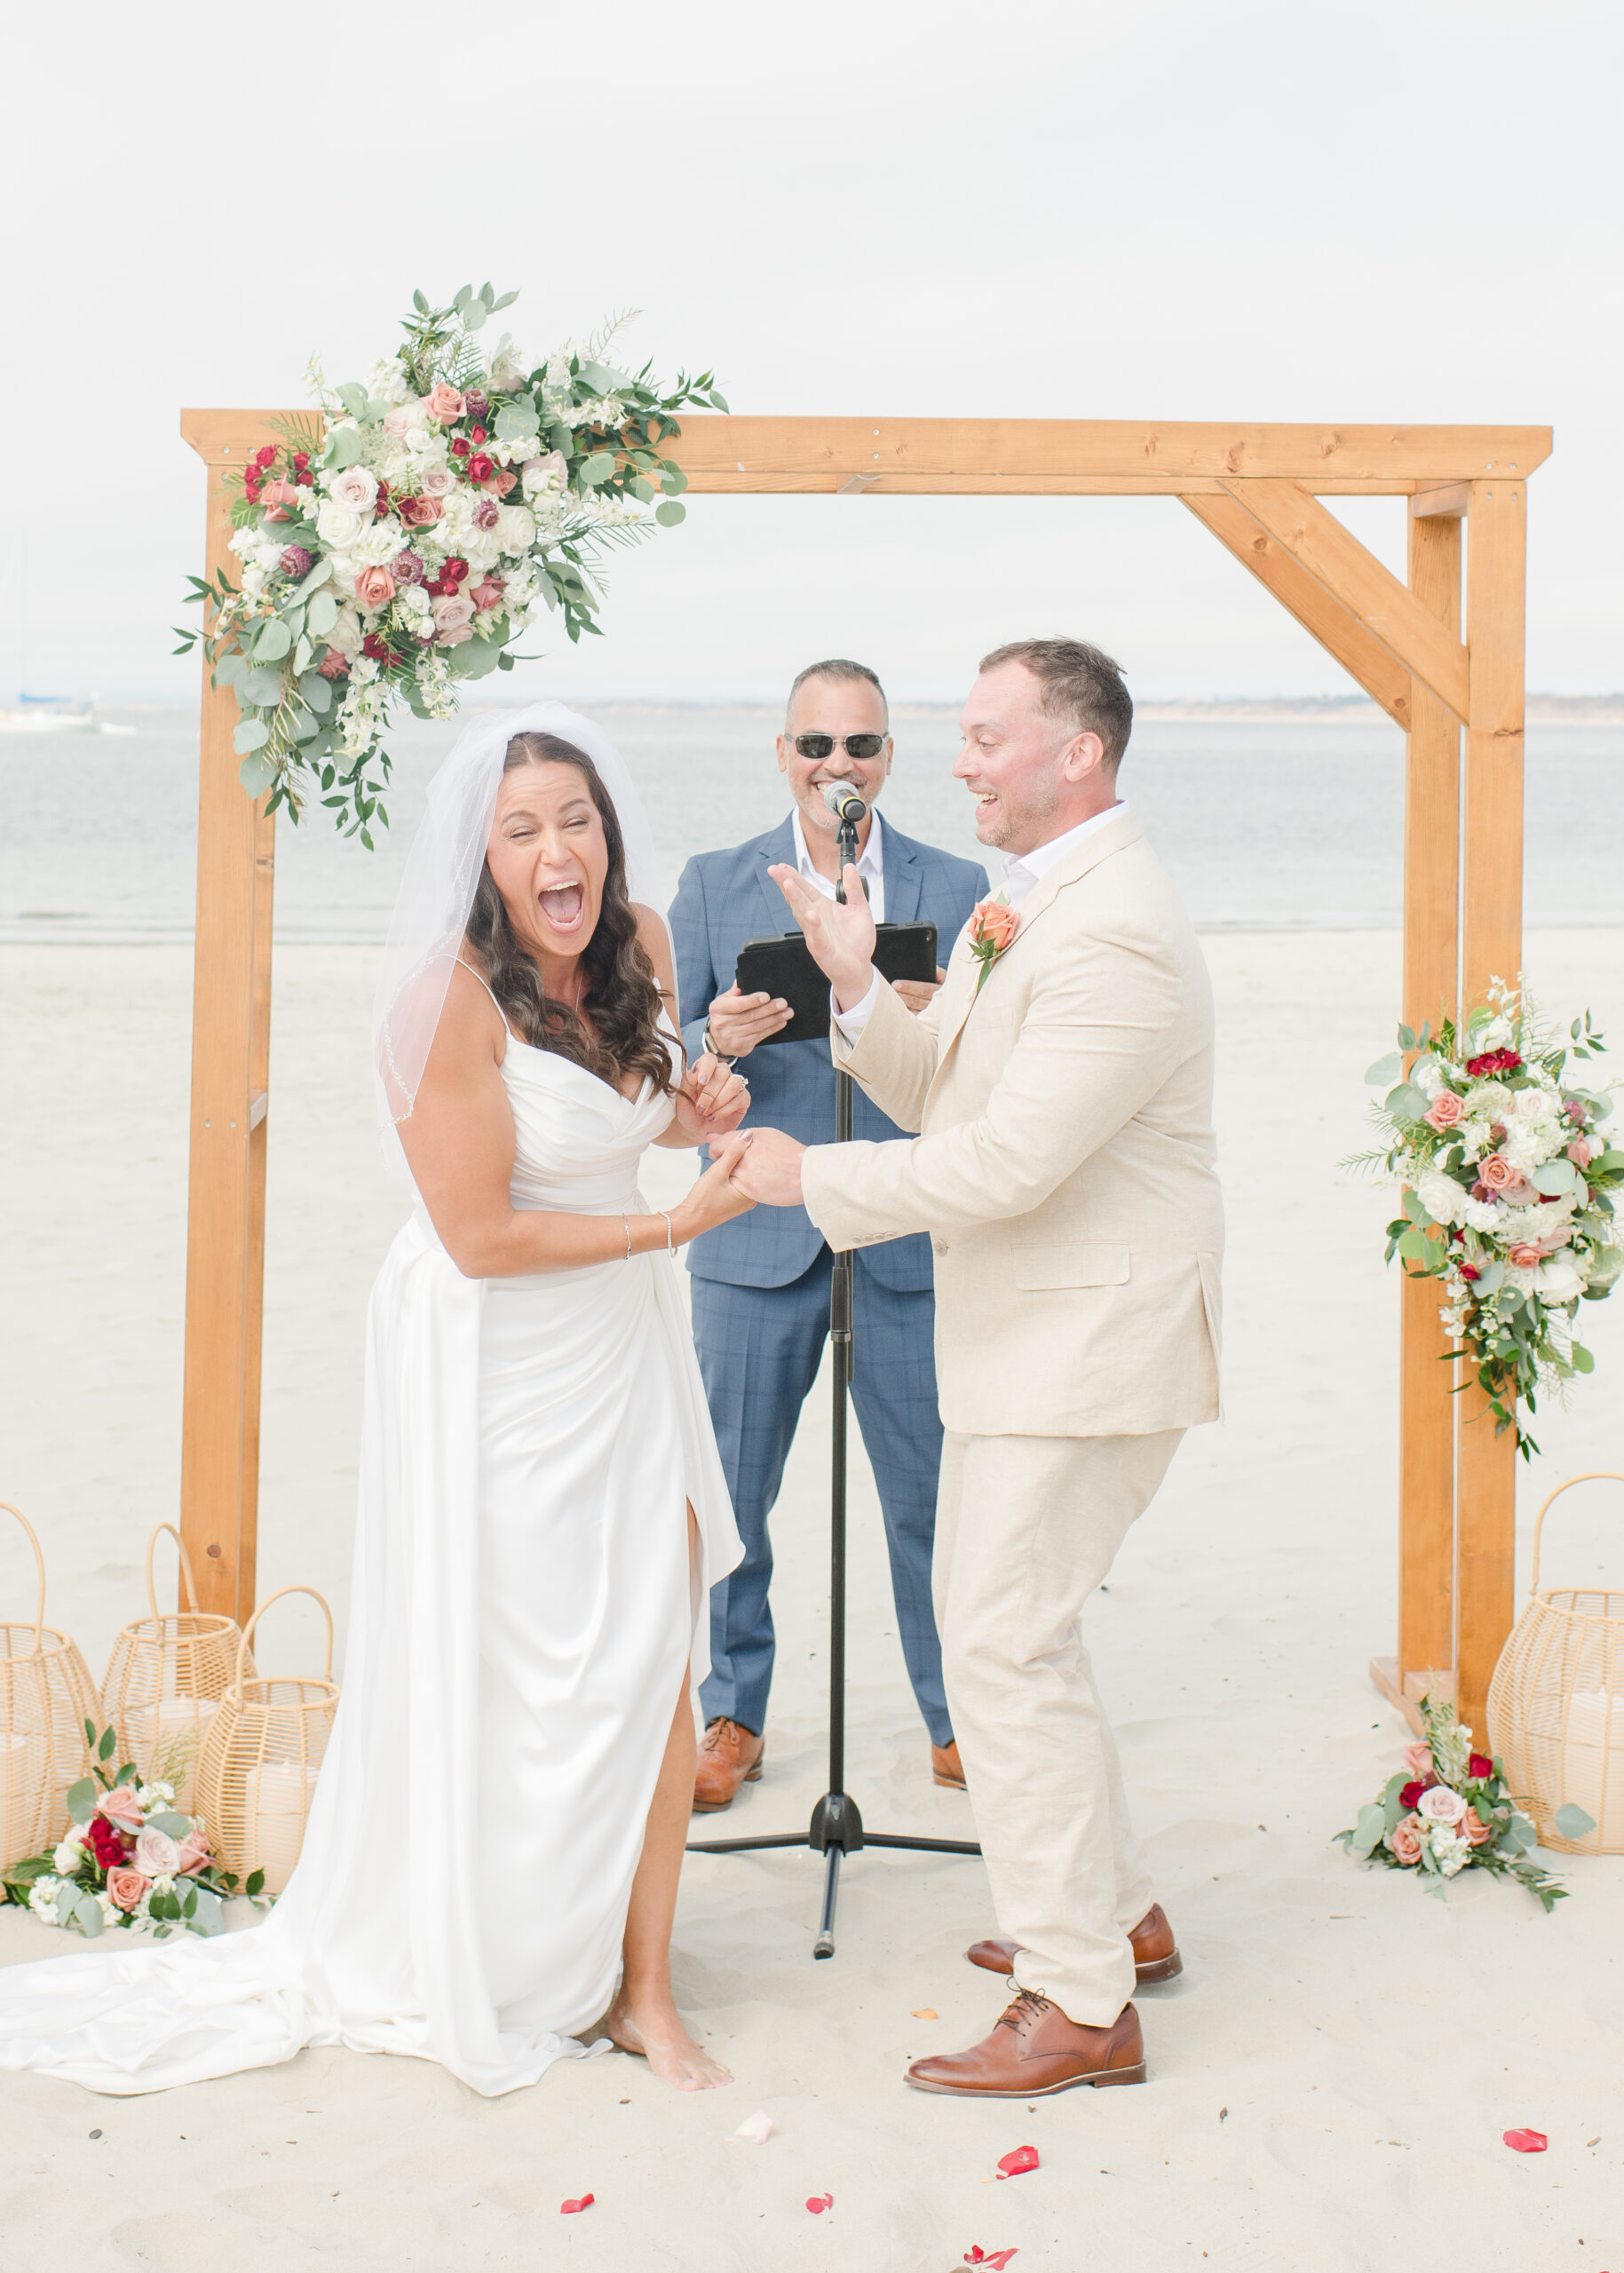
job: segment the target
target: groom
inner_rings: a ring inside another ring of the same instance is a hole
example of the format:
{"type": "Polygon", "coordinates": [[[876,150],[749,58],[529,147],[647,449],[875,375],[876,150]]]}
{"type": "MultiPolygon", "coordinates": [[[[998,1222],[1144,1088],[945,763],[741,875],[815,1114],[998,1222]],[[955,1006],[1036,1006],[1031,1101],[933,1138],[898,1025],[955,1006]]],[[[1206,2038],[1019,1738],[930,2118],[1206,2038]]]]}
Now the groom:
{"type": "Polygon", "coordinates": [[[1117,788],[1133,708],[1117,665],[1081,641],[1019,641],[986,656],[962,716],[963,748],[953,771],[975,798],[979,840],[1004,853],[1004,888],[957,939],[942,990],[923,1015],[911,1018],[871,967],[873,923],[849,869],[845,905],[819,899],[786,867],[772,871],[833,988],[835,1056],[913,1140],[805,1147],[773,1128],[756,1131],[733,1178],[758,1203],[802,1206],[834,1248],[930,1230],[937,1262],[939,1380],[945,1432],[933,1585],[947,1688],[1002,1940],[975,1944],[971,1961],[1012,1974],[1017,1994],[986,2039],[964,2052],[916,2062],[907,2080],[934,2093],[1016,2098],[1144,2079],[1144,2045],[1132,1987],[1179,1971],[1179,1958],[1129,1818],[1120,1765],[1080,1634],[1081,1609],[1158,1487],[1185,1428],[1216,1417],[1221,1207],[1210,1121],[1214,1023],[1208,973],[1187,915],[1117,788]]]}

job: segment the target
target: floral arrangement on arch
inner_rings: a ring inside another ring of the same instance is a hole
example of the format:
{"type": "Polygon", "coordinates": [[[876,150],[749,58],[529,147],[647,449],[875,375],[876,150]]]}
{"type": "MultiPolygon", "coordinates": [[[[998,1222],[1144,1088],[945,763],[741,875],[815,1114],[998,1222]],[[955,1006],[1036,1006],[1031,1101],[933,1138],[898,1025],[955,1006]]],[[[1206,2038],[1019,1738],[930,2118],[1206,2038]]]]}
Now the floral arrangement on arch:
{"type": "Polygon", "coordinates": [[[568,342],[533,368],[504,334],[487,352],[478,334],[517,294],[495,295],[488,282],[436,310],[416,291],[401,345],[360,382],[329,389],[313,359],[309,376],[319,416],[272,423],[282,441],[261,447],[243,471],[226,474],[241,577],[192,578],[188,600],[205,607],[203,630],[180,629],[180,653],[202,642],[215,684],[234,688],[242,715],[234,737],[244,788],[298,820],[313,793],[370,850],[391,768],[384,740],[390,709],[402,701],[421,718],[451,717],[459,684],[515,664],[512,648],[540,604],[559,613],[570,639],[598,630],[604,552],[682,521],[685,476],[661,448],[681,432],[671,414],[687,403],[727,409],[709,371],[661,392],[646,366],[633,376],[602,360],[623,318],[584,346],[568,342]]]}
{"type": "Polygon", "coordinates": [[[1538,1394],[1593,1370],[1593,1356],[1576,1336],[1578,1305],[1609,1295],[1624,1268],[1612,1194],[1624,1179],[1624,1155],[1603,1132],[1614,1109],[1612,1093],[1568,1070],[1604,1050],[1588,1013],[1573,1022],[1565,1041],[1543,1026],[1522,990],[1493,978],[1487,1001],[1460,1025],[1445,1018],[1437,1033],[1398,1028],[1398,1051],[1369,1068],[1368,1082],[1398,1081],[1374,1112],[1388,1144],[1343,1164],[1392,1175],[1405,1186],[1402,1216],[1387,1227],[1387,1260],[1397,1255],[1408,1273],[1441,1280],[1443,1326],[1470,1358],[1499,1434],[1511,1429],[1525,1459],[1539,1450],[1517,1417],[1518,1405],[1533,1413],[1538,1394]]]}
{"type": "Polygon", "coordinates": [[[224,1930],[223,1902],[240,1891],[253,1898],[261,1897],[265,1874],[256,1870],[243,1881],[216,1865],[203,1822],[175,1810],[175,1786],[165,1779],[142,1784],[134,1763],[125,1763],[113,1775],[107,1768],[117,1741],[112,1726],[99,1734],[89,1720],[84,1730],[93,1755],[92,1773],[70,1786],[65,1798],[72,1826],[52,1852],[20,1860],[0,1878],[0,1894],[9,1904],[27,1907],[48,1923],[95,1938],[107,1928],[150,1928],[157,1940],[181,1930],[206,1937],[224,1930]]]}
{"type": "MultiPolygon", "coordinates": [[[[1548,1913],[1568,1891],[1532,1857],[1538,1830],[1508,1791],[1500,1759],[1473,1751],[1471,1729],[1460,1725],[1454,1707],[1423,1699],[1421,1706],[1427,1738],[1405,1748],[1405,1766],[1389,1779],[1381,1799],[1361,1807],[1357,1825],[1335,1836],[1355,1857],[1391,1868],[1414,1871],[1435,1892],[1467,1868],[1476,1867],[1515,1879],[1534,1895],[1548,1913]]],[[[1595,1825],[1585,1811],[1569,1803],[1557,1820],[1564,1835],[1580,1837],[1595,1825]]]]}

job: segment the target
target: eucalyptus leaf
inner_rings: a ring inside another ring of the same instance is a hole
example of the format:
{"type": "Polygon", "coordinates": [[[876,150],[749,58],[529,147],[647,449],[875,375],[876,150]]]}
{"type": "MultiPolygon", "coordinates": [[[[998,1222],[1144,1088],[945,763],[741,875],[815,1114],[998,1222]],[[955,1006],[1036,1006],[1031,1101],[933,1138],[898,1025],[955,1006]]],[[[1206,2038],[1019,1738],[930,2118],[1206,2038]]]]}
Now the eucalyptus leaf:
{"type": "Polygon", "coordinates": [[[309,708],[320,715],[327,714],[332,701],[332,683],[313,669],[302,675],[298,684],[300,695],[309,708]]]}
{"type": "Polygon", "coordinates": [[[254,643],[252,653],[256,662],[267,662],[279,661],[289,653],[295,636],[288,622],[280,617],[270,617],[263,623],[254,643]]]}
{"type": "Polygon", "coordinates": [[[1377,1802],[1368,1802],[1361,1806],[1351,1843],[1351,1852],[1365,1856],[1370,1855],[1384,1836],[1386,1827],[1384,1809],[1377,1802]]]}
{"type": "Polygon", "coordinates": [[[339,610],[337,598],[332,592],[323,591],[316,593],[309,604],[306,619],[307,630],[314,638],[322,639],[332,630],[337,622],[339,610]]]}
{"type": "Polygon", "coordinates": [[[300,634],[294,651],[293,666],[295,673],[301,675],[305,672],[311,661],[313,651],[311,640],[307,635],[300,634]]]}
{"type": "Polygon", "coordinates": [[[240,688],[250,669],[248,660],[240,649],[234,648],[230,653],[222,657],[214,668],[214,677],[217,685],[240,688]]]}
{"type": "Polygon", "coordinates": [[[466,329],[472,331],[482,328],[490,312],[485,302],[478,297],[471,299],[463,312],[463,321],[466,329]]]}
{"type": "Polygon", "coordinates": [[[282,675],[280,670],[266,666],[255,668],[246,672],[241,691],[246,702],[259,708],[273,708],[281,701],[283,689],[282,675]]]}
{"type": "Polygon", "coordinates": [[[1577,1181],[1577,1171],[1573,1161],[1559,1156],[1543,1164],[1534,1170],[1533,1180],[1537,1190],[1543,1194],[1556,1196],[1573,1191],[1577,1181]]]}
{"type": "Polygon", "coordinates": [[[190,1818],[174,1810],[164,1810],[154,1814],[147,1818],[149,1826],[162,1831],[178,1841],[184,1840],[193,1829],[190,1818]]]}
{"type": "Polygon", "coordinates": [[[359,426],[339,425],[330,432],[324,463],[331,470],[342,471],[358,463],[365,449],[365,439],[359,426]]]}
{"type": "Polygon", "coordinates": [[[294,729],[294,741],[302,746],[313,741],[321,731],[320,720],[306,713],[299,720],[294,729]]]}
{"type": "Polygon", "coordinates": [[[1385,1088],[1397,1080],[1402,1072],[1403,1062],[1401,1052],[1394,1051],[1379,1059],[1367,1070],[1364,1078],[1367,1085],[1385,1088]]]}
{"type": "Polygon", "coordinates": [[[615,460],[612,453],[598,452],[588,458],[579,470],[578,479],[582,487],[595,488],[609,479],[614,471],[615,460]]]}
{"type": "Polygon", "coordinates": [[[82,1931],[87,1938],[96,1938],[102,1933],[106,1922],[99,1903],[94,1896],[87,1891],[80,1890],[75,1897],[74,1913],[82,1931]]]}
{"type": "MultiPolygon", "coordinates": [[[[1387,1095],[1383,1101],[1384,1108],[1395,1121],[1404,1124],[1422,1121],[1429,1107],[1429,1101],[1423,1094],[1407,1083],[1401,1083],[1387,1095]]],[[[660,518],[671,508],[663,506],[658,510],[660,518]]]]}
{"type": "Polygon", "coordinates": [[[240,783],[250,797],[257,798],[269,788],[276,778],[276,768],[273,763],[259,753],[244,757],[239,770],[240,783]]]}
{"type": "Polygon", "coordinates": [[[672,527],[681,523],[685,518],[685,507],[680,501],[668,497],[656,507],[654,517],[658,524],[666,527],[672,527]]]}
{"type": "Polygon", "coordinates": [[[241,721],[234,732],[234,748],[238,755],[244,756],[261,748],[270,740],[270,728],[261,718],[249,718],[241,721]]]}
{"type": "Polygon", "coordinates": [[[540,421],[533,403],[527,397],[502,407],[497,414],[494,429],[495,439],[506,443],[516,443],[538,434],[540,421]]]}
{"type": "Polygon", "coordinates": [[[296,597],[303,601],[330,578],[332,572],[331,558],[324,557],[319,559],[296,589],[296,597]]]}
{"type": "Polygon", "coordinates": [[[1557,1810],[1553,1819],[1553,1827],[1562,1838],[1576,1841],[1588,1835],[1596,1828],[1596,1819],[1575,1802],[1567,1802],[1557,1810]]]}
{"type": "Polygon", "coordinates": [[[99,1788],[93,1778],[87,1777],[77,1781],[70,1786],[66,1795],[66,1802],[71,1819],[76,1824],[82,1825],[89,1821],[95,1811],[99,1794],[99,1788]]]}
{"type": "MultiPolygon", "coordinates": [[[[678,469],[674,470],[669,467],[661,472],[661,487],[666,495],[674,496],[681,495],[689,486],[687,476],[678,469]]],[[[1394,1072],[1398,1071],[1398,1065],[1395,1062],[1394,1072]]],[[[1390,1074],[1385,1078],[1392,1079],[1390,1074]]]]}
{"type": "Polygon", "coordinates": [[[577,376],[580,381],[590,388],[594,395],[601,397],[614,392],[615,384],[614,376],[609,368],[596,360],[584,360],[577,366],[577,376]]]}
{"type": "Polygon", "coordinates": [[[638,475],[628,485],[630,494],[642,503],[652,502],[654,493],[653,487],[646,478],[638,475]]]}
{"type": "Polygon", "coordinates": [[[467,679],[483,677],[496,668],[501,652],[494,641],[475,639],[463,644],[451,652],[450,667],[455,676],[467,679]]]}

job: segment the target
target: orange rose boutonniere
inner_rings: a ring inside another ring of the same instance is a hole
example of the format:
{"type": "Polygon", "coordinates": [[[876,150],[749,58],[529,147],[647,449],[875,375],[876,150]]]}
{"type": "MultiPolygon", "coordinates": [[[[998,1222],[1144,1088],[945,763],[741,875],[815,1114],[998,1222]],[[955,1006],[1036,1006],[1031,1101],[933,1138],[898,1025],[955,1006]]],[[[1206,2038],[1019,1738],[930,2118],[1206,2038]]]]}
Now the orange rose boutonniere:
{"type": "Polygon", "coordinates": [[[980,965],[976,989],[978,996],[998,958],[1005,952],[1018,933],[1020,919],[1018,913],[1001,894],[980,900],[972,910],[970,920],[970,950],[980,965]]]}

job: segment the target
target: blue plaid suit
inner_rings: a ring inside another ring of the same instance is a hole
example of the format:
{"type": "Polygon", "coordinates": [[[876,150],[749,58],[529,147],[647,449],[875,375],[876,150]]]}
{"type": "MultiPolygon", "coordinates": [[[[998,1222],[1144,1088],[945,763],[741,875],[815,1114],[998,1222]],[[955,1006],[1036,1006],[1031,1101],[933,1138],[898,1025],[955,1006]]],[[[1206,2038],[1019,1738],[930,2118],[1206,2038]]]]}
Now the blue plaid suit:
{"type": "MultiPolygon", "coordinates": [[[[819,1367],[828,1331],[831,1253],[803,1209],[762,1208],[703,1235],[688,1247],[695,1346],[746,1555],[712,1592],[711,1673],[700,1692],[706,1722],[725,1715],[759,1733],[764,1726],[775,1645],[768,1596],[772,1566],[768,1525],[803,1403],[819,1367]]],[[[854,1259],[854,1407],[874,1470],[883,1512],[901,1645],[911,1683],[933,1743],[951,1740],[931,1596],[931,1563],[941,1441],[933,1356],[934,1303],[930,1239],[921,1233],[860,1250],[854,1259]]],[[[699,1053],[709,1003],[733,982],[738,953],[748,939],[787,931],[793,924],[769,865],[795,863],[790,820],[749,843],[689,860],[670,911],[684,1041],[692,1057],[699,1053]]],[[[987,883],[980,867],[907,837],[887,822],[883,835],[887,922],[934,921],[941,963],[987,883]]],[[[744,1063],[751,1083],[750,1121],[782,1129],[806,1144],[833,1140],[835,1080],[828,1043],[810,1041],[757,1048],[744,1063]]],[[[855,1100],[856,1137],[882,1141],[903,1135],[859,1089],[855,1100]]]]}

